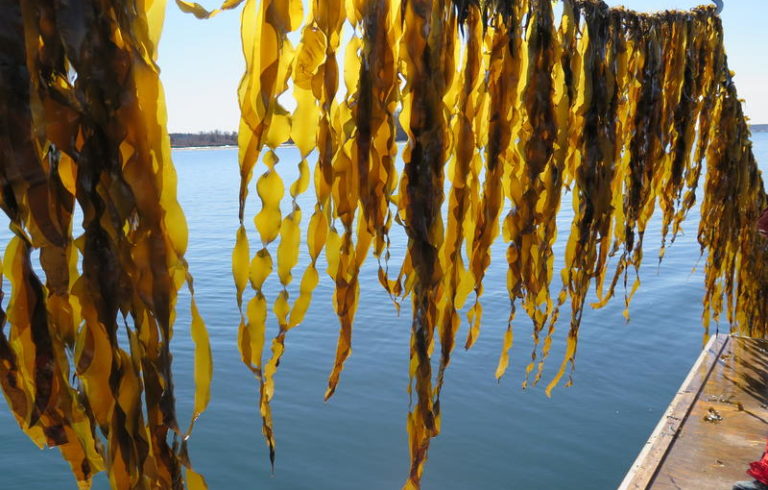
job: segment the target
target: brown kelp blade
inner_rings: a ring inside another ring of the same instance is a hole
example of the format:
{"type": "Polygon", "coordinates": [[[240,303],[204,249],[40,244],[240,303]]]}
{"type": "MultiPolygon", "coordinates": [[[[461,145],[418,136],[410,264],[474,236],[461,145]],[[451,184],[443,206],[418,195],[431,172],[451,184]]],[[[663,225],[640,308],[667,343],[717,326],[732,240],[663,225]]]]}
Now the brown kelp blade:
{"type": "MultiPolygon", "coordinates": [[[[176,419],[170,347],[178,288],[191,279],[184,256],[187,243],[186,223],[176,198],[176,177],[170,157],[164,100],[156,59],[162,20],[155,9],[165,8],[163,1],[150,5],[115,2],[68,2],[64,4],[40,0],[21,4],[5,1],[0,29],[3,47],[0,51],[0,141],[13,152],[3,152],[0,168],[3,207],[15,236],[6,247],[3,273],[10,280],[9,327],[0,342],[7,382],[4,391],[21,426],[36,443],[57,446],[70,464],[81,488],[89,487],[93,474],[106,469],[115,488],[151,487],[181,488],[183,467],[190,468],[189,458],[166,436],[181,437],[176,419]],[[33,250],[39,249],[45,283],[38,279],[30,261],[33,250]],[[83,212],[82,229],[72,221],[75,200],[83,212]]],[[[208,402],[212,363],[206,328],[193,300],[191,333],[195,344],[195,399],[193,421],[204,411],[208,402]]]]}

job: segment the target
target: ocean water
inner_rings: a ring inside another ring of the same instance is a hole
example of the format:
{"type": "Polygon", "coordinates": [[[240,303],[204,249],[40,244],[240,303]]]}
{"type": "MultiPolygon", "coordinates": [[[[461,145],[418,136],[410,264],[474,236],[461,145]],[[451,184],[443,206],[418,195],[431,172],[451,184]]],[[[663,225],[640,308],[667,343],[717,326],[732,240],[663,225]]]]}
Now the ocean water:
{"type": "MultiPolygon", "coordinates": [[[[532,346],[530,321],[521,313],[515,323],[515,343],[507,376],[498,384],[493,377],[508,313],[504,245],[499,239],[485,283],[484,322],[479,339],[471,351],[456,348],[442,395],[442,433],[432,443],[423,481],[423,489],[616,488],[700,352],[704,333],[701,325],[702,267],[696,235],[699,214],[695,209],[659,267],[655,258],[660,240],[658,216],[651,224],[645,238],[646,261],[641,271],[642,284],[631,306],[631,322],[624,322],[621,296],[601,310],[584,310],[573,387],[558,386],[550,399],[542,389],[557,370],[564,348],[567,322],[560,321],[541,385],[523,390],[521,384],[532,346]]],[[[236,344],[238,317],[229,263],[236,229],[238,176],[235,149],[174,151],[179,177],[179,197],[189,222],[190,238],[187,256],[194,277],[199,308],[208,325],[215,363],[211,405],[198,422],[190,443],[192,463],[214,489],[399,489],[409,471],[406,427],[410,310],[406,303],[399,317],[376,279],[376,260],[369,256],[361,273],[361,291],[352,349],[335,396],[325,404],[322,398],[334,356],[338,327],[330,302],[332,286],[320,262],[321,280],[304,323],[289,333],[272,404],[277,443],[277,462],[273,476],[260,428],[257,382],[240,362],[236,344]]],[[[18,428],[5,403],[0,403],[0,486],[4,489],[77,488],[57,450],[38,450],[18,428]]],[[[180,424],[189,419],[192,399],[192,345],[188,330],[187,296],[182,295],[172,348],[180,424]]],[[[281,148],[279,165],[288,185],[300,155],[292,148],[281,148]]],[[[758,132],[753,139],[759,162],[768,167],[768,134],[758,132]]],[[[406,241],[401,229],[393,231],[393,265],[403,257],[406,241]]],[[[558,222],[560,230],[568,230],[571,218],[570,195],[565,196],[558,222]]],[[[314,198],[309,193],[300,199],[305,224],[312,211],[314,198]]],[[[555,249],[560,267],[566,235],[562,233],[555,249]]],[[[304,250],[293,281],[298,282],[307,257],[304,250]]],[[[273,280],[266,296],[272,301],[280,289],[273,280]]],[[[252,216],[258,207],[254,191],[247,212],[252,216]]],[[[96,479],[95,488],[108,487],[103,475],[96,479]]],[[[466,334],[466,321],[458,334],[460,346],[466,334]]],[[[9,232],[0,233],[0,245],[7,243],[9,232]]],[[[258,245],[256,232],[251,232],[252,248],[258,245]]],[[[277,325],[272,318],[269,327],[273,336],[277,325]]],[[[283,211],[289,210],[289,199],[284,200],[283,211]]]]}

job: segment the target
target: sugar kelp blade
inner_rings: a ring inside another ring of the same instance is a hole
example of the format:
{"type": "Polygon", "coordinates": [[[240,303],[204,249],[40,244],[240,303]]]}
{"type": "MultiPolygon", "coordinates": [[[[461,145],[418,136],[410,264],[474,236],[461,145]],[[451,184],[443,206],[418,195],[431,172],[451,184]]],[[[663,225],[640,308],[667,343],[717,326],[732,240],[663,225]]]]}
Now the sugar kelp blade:
{"type": "MultiPolygon", "coordinates": [[[[80,487],[89,487],[93,473],[103,470],[102,459],[92,435],[93,428],[68,381],[68,361],[64,353],[65,343],[72,341],[72,324],[67,312],[70,306],[67,294],[69,265],[67,260],[72,198],[62,187],[57,168],[58,153],[42,150],[37,144],[42,131],[34,123],[40,119],[37,86],[31,82],[28,71],[18,68],[25,65],[24,31],[34,30],[33,21],[19,4],[8,2],[1,6],[4,14],[0,24],[0,105],[0,144],[7,149],[0,157],[0,184],[3,190],[0,204],[11,221],[11,229],[15,234],[5,252],[3,272],[11,282],[11,298],[8,305],[8,317],[2,312],[1,324],[3,331],[9,319],[10,333],[0,332],[0,355],[2,359],[2,387],[9,405],[20,426],[37,445],[57,446],[70,465],[80,487]],[[45,247],[42,258],[53,293],[50,297],[32,269],[30,257],[34,245],[45,247]]],[[[38,60],[33,52],[29,57],[34,68],[38,60]]]]}
{"type": "Polygon", "coordinates": [[[481,71],[485,66],[481,50],[482,34],[479,6],[470,6],[458,14],[458,19],[465,21],[466,44],[463,51],[464,61],[463,73],[458,86],[456,113],[453,131],[455,135],[456,150],[453,159],[452,183],[448,203],[448,214],[444,242],[441,251],[441,266],[445,272],[443,279],[444,299],[440,307],[438,325],[440,332],[441,358],[435,397],[436,410],[439,410],[439,397],[444,378],[445,371],[449,363],[460,321],[458,309],[462,306],[473,285],[472,272],[465,267],[462,255],[462,249],[465,242],[465,225],[467,221],[474,221],[471,205],[472,195],[470,187],[473,183],[472,165],[475,154],[475,138],[473,121],[484,94],[479,88],[482,82],[481,71]]]}
{"type": "Polygon", "coordinates": [[[183,0],[176,0],[176,4],[181,11],[192,14],[199,19],[207,19],[215,16],[219,13],[225,10],[229,10],[237,8],[245,0],[228,0],[222,3],[220,7],[212,10],[208,10],[197,2],[190,2],[183,0]]]}
{"type": "MultiPolygon", "coordinates": [[[[232,258],[232,268],[237,290],[237,299],[241,312],[238,342],[243,361],[260,380],[259,408],[262,418],[262,431],[266,439],[272,464],[274,460],[275,450],[270,403],[274,390],[273,378],[283,351],[285,333],[289,328],[288,285],[292,279],[291,270],[298,260],[300,211],[294,199],[308,186],[309,178],[305,159],[313,147],[310,139],[297,138],[303,150],[299,179],[289,188],[294,200],[294,211],[283,219],[280,204],[285,190],[278,166],[279,159],[274,151],[292,135],[291,115],[277,102],[294,70],[305,75],[315,69],[307,66],[316,54],[317,42],[300,43],[295,64],[295,50],[286,34],[300,27],[303,15],[301,1],[277,2],[259,2],[247,0],[242,12],[241,33],[246,69],[238,90],[241,118],[238,140],[241,176],[239,217],[240,225],[232,258]],[[266,298],[261,288],[273,269],[273,260],[268,246],[279,237],[277,264],[278,276],[284,288],[275,301],[273,308],[280,325],[280,332],[272,344],[272,358],[265,364],[262,359],[266,327],[266,298]],[[254,216],[254,224],[263,245],[249,261],[250,248],[244,223],[246,198],[253,170],[265,145],[269,148],[262,158],[267,170],[258,178],[256,186],[262,209],[254,216]],[[256,294],[243,312],[244,292],[249,279],[256,294]]],[[[297,94],[304,95],[296,113],[309,118],[314,104],[303,82],[297,86],[297,94]]],[[[304,292],[301,304],[307,304],[309,292],[304,292]]],[[[313,39],[322,41],[322,36],[313,39]]]]}
{"type": "MultiPolygon", "coordinates": [[[[37,38],[37,43],[27,45],[27,55],[8,66],[26,65],[31,92],[25,97],[8,98],[3,91],[0,100],[25,105],[12,113],[18,118],[32,111],[31,124],[12,124],[28,155],[1,162],[4,175],[12,177],[4,182],[4,208],[17,235],[4,268],[14,284],[10,337],[28,338],[47,360],[27,372],[32,375],[28,422],[52,426],[43,440],[60,447],[82,485],[87,485],[91,475],[106,466],[112,486],[181,486],[179,453],[165,440],[168,430],[178,434],[175,419],[169,347],[176,294],[185,274],[186,225],[176,199],[176,178],[170,162],[170,148],[165,130],[165,109],[155,61],[164,4],[145,6],[100,4],[85,8],[79,1],[66,4],[39,1],[26,3],[3,20],[24,18],[23,35],[2,24],[0,32],[20,41],[37,38]],[[41,286],[24,257],[39,246],[46,277],[46,289],[41,286]],[[71,221],[74,197],[84,212],[83,237],[72,242],[71,221]],[[118,342],[119,319],[130,319],[127,346],[118,342]],[[106,451],[94,430],[97,424],[107,438],[106,451]],[[69,358],[74,357],[75,378],[70,381],[69,358]],[[82,255],[82,276],[78,272],[78,255],[82,255]]],[[[4,44],[3,53],[13,54],[13,44],[4,44]]],[[[15,69],[17,79],[26,71],[15,69]]]]}
{"type": "Polygon", "coordinates": [[[443,199],[443,169],[450,147],[450,141],[443,98],[450,88],[455,69],[456,16],[451,4],[441,1],[410,1],[403,4],[402,16],[403,30],[401,52],[403,76],[412,82],[403,89],[404,104],[401,121],[408,136],[408,143],[403,155],[404,169],[400,184],[398,203],[408,237],[408,253],[414,266],[409,279],[413,281],[413,315],[411,332],[410,377],[409,392],[415,387],[417,402],[407,417],[411,460],[410,474],[404,488],[417,488],[422,475],[430,440],[438,431],[438,421],[434,410],[430,360],[440,294],[441,271],[439,251],[443,242],[443,224],[440,210],[443,199]]]}
{"type": "MultiPolygon", "coordinates": [[[[558,134],[555,100],[555,69],[558,64],[558,46],[551,3],[533,0],[526,32],[526,45],[522,47],[525,64],[520,93],[521,105],[519,131],[524,135],[516,152],[511,153],[510,162],[519,164],[510,170],[510,193],[517,209],[505,223],[510,243],[507,260],[516,256],[518,264],[510,272],[519,272],[518,288],[522,287],[523,294],[511,288],[510,298],[521,294],[524,308],[534,325],[534,352],[525,372],[530,373],[534,365],[541,332],[554,307],[549,293],[553,264],[552,245],[556,235],[555,220],[559,206],[563,175],[563,160],[555,155],[555,144],[558,134]]],[[[515,280],[508,277],[508,282],[515,280]]]]}
{"type": "Polygon", "coordinates": [[[490,53],[489,65],[490,69],[488,87],[490,109],[487,115],[488,119],[485,153],[485,178],[483,182],[481,200],[476,212],[471,254],[469,258],[469,267],[474,277],[475,300],[467,315],[471,324],[464,347],[468,350],[478,338],[482,313],[480,298],[483,292],[483,281],[491,260],[490,247],[499,234],[499,220],[503,199],[503,182],[505,153],[511,141],[511,134],[520,66],[520,59],[513,54],[516,37],[520,35],[519,25],[514,19],[522,19],[512,16],[508,24],[502,21],[486,39],[490,53]]]}

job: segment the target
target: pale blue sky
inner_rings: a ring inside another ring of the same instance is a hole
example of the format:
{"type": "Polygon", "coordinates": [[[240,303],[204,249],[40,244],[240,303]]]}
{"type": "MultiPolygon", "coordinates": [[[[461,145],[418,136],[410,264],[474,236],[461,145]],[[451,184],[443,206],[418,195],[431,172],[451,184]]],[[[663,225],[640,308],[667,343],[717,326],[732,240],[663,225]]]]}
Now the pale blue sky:
{"type": "MultiPolygon", "coordinates": [[[[193,132],[218,129],[223,130],[236,130],[239,119],[236,91],[243,69],[239,32],[239,11],[224,12],[211,20],[201,21],[190,15],[181,13],[173,1],[169,1],[166,25],[160,47],[160,63],[166,91],[169,114],[169,129],[173,132],[193,132]]],[[[725,0],[723,19],[730,66],[736,73],[736,81],[741,97],[746,100],[745,111],[754,123],[768,123],[768,0],[725,0]]],[[[700,4],[704,0],[606,0],[611,5],[624,5],[629,8],[645,11],[678,8],[688,8],[700,4]]],[[[222,2],[208,0],[203,3],[211,9],[222,2]]]]}

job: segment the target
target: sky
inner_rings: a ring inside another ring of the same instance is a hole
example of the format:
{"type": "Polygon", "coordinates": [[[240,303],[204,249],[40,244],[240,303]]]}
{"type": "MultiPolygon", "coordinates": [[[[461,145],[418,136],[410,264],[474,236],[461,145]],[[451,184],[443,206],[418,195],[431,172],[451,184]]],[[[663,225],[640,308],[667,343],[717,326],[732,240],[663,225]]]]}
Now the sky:
{"type": "MultiPolygon", "coordinates": [[[[226,11],[209,20],[199,20],[190,15],[181,13],[173,1],[169,1],[165,27],[160,47],[161,78],[165,86],[169,118],[168,127],[171,132],[194,132],[215,130],[234,131],[238,127],[239,115],[236,90],[244,68],[239,33],[240,11],[226,11]]],[[[736,73],[735,81],[741,98],[745,99],[745,112],[755,124],[768,124],[768,0],[726,0],[722,16],[730,68],[736,73]]],[[[650,11],[668,9],[687,9],[705,2],[701,0],[606,0],[611,7],[621,5],[639,11],[650,11]]],[[[203,0],[203,4],[211,9],[221,4],[215,0],[203,0]]]]}

